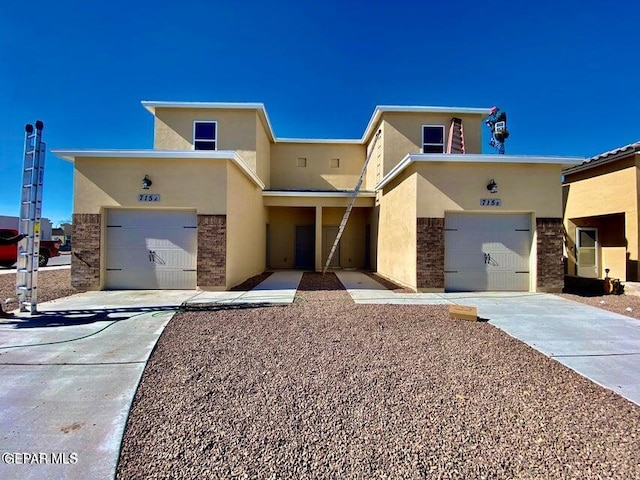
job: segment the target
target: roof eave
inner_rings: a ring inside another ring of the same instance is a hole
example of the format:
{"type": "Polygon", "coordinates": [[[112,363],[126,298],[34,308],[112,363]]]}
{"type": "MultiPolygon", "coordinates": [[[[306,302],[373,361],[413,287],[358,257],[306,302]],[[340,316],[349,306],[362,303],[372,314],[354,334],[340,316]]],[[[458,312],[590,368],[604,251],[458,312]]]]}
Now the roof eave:
{"type": "Polygon", "coordinates": [[[275,134],[265,107],[263,103],[223,102],[182,102],[160,101],[149,101],[143,100],[141,103],[143,107],[155,116],[156,108],[181,109],[214,109],[247,110],[256,110],[261,119],[272,142],[276,141],[275,134]]]}
{"type": "Polygon", "coordinates": [[[513,155],[494,155],[472,154],[408,154],[392,169],[385,176],[375,187],[376,191],[382,189],[395,178],[412,163],[427,162],[458,163],[494,163],[539,164],[574,165],[581,163],[585,159],[576,157],[556,157],[513,155]]]}
{"type": "Polygon", "coordinates": [[[362,144],[367,142],[375,129],[382,115],[388,112],[411,113],[442,113],[456,115],[477,115],[486,116],[490,114],[490,108],[460,107],[428,106],[410,106],[388,105],[380,105],[375,108],[361,139],[362,144]]]}
{"type": "Polygon", "coordinates": [[[54,149],[50,151],[58,157],[73,163],[77,157],[94,158],[145,158],[149,159],[160,158],[180,158],[212,160],[230,160],[258,186],[263,190],[266,186],[253,170],[250,169],[242,157],[237,151],[231,150],[218,150],[214,151],[198,150],[74,150],[54,149]]]}
{"type": "Polygon", "coordinates": [[[640,153],[640,142],[635,142],[637,143],[627,145],[623,147],[589,158],[579,165],[570,167],[563,170],[563,175],[570,175],[602,166],[623,159],[627,158],[640,153]]]}

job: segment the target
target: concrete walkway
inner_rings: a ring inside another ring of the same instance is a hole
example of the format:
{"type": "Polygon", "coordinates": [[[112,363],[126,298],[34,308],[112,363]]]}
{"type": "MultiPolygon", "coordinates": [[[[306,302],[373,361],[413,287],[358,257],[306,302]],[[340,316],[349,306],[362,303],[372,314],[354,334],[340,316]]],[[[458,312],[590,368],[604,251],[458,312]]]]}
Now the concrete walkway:
{"type": "Polygon", "coordinates": [[[224,304],[262,304],[266,305],[289,304],[293,302],[297,291],[298,286],[302,278],[303,272],[299,271],[278,271],[273,273],[265,280],[250,291],[243,292],[239,291],[235,292],[231,291],[204,291],[195,296],[188,301],[189,304],[209,304],[213,303],[224,304]]]}
{"type": "Polygon", "coordinates": [[[640,321],[627,317],[549,294],[506,292],[435,293],[398,294],[390,292],[362,272],[335,272],[338,277],[356,303],[381,304],[458,304],[478,307],[478,316],[488,319],[491,324],[593,381],[640,405],[640,321]]]}
{"type": "Polygon", "coordinates": [[[450,304],[450,302],[442,297],[441,294],[430,294],[396,293],[387,289],[382,285],[367,275],[363,273],[355,271],[335,271],[336,275],[356,304],[423,304],[427,305],[434,304],[450,304]]]}

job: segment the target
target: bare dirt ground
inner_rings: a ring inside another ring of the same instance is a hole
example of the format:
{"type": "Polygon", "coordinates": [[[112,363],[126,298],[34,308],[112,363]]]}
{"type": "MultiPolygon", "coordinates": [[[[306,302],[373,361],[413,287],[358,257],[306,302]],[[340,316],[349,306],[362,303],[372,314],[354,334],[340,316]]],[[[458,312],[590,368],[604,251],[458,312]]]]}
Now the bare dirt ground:
{"type": "Polygon", "coordinates": [[[560,294],[561,297],[613,312],[640,320],[640,296],[632,295],[611,295],[589,296],[584,296],[573,294],[560,294]]]}
{"type": "Polygon", "coordinates": [[[235,286],[230,289],[232,291],[246,291],[251,290],[261,283],[263,281],[267,279],[274,272],[263,272],[263,273],[252,277],[248,279],[240,284],[235,286]]]}
{"type": "MultiPolygon", "coordinates": [[[[38,276],[38,302],[44,302],[79,293],[79,291],[72,287],[70,283],[70,269],[62,269],[60,270],[47,270],[39,271],[38,276]]],[[[16,274],[4,274],[0,276],[0,300],[5,311],[9,311],[18,308],[15,292],[16,282],[16,274]],[[12,300],[12,302],[6,303],[7,298],[12,300]]]]}
{"type": "Polygon", "coordinates": [[[370,272],[363,272],[368,276],[382,285],[387,289],[396,293],[415,293],[414,291],[408,288],[398,285],[391,281],[383,277],[376,273],[370,272]]]}
{"type": "Polygon", "coordinates": [[[448,319],[446,306],[354,305],[334,275],[304,274],[296,302],[289,306],[178,313],[167,326],[145,370],[127,425],[117,477],[124,479],[174,478],[247,478],[258,479],[373,478],[640,478],[640,407],[598,386],[487,324],[448,319]]]}

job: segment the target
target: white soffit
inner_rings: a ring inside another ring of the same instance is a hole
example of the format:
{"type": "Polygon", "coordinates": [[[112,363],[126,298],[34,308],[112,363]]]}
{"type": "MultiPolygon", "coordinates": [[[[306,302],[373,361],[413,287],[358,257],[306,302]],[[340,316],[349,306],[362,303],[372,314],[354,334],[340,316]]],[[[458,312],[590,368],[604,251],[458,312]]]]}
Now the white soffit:
{"type": "Polygon", "coordinates": [[[361,145],[362,141],[358,139],[317,139],[295,138],[277,138],[277,143],[284,143],[307,144],[352,144],[361,145]]]}
{"type": "MultiPolygon", "coordinates": [[[[353,195],[353,191],[306,191],[284,190],[267,190],[262,193],[264,197],[322,197],[335,198],[350,197],[353,195]]],[[[375,197],[375,192],[367,191],[359,191],[357,197],[375,197]]]]}
{"type": "Polygon", "coordinates": [[[258,186],[263,190],[266,186],[253,170],[251,170],[241,156],[236,151],[226,150],[209,151],[205,150],[71,150],[55,149],[50,151],[58,157],[64,159],[73,163],[77,157],[90,158],[122,158],[175,159],[197,159],[220,160],[230,160],[258,186]]]}
{"type": "Polygon", "coordinates": [[[384,187],[412,163],[430,162],[451,163],[485,163],[508,164],[547,164],[570,165],[580,165],[584,160],[584,158],[578,157],[558,157],[536,156],[514,155],[500,155],[496,154],[492,155],[472,154],[409,154],[385,175],[385,177],[375,186],[376,190],[384,187]]]}

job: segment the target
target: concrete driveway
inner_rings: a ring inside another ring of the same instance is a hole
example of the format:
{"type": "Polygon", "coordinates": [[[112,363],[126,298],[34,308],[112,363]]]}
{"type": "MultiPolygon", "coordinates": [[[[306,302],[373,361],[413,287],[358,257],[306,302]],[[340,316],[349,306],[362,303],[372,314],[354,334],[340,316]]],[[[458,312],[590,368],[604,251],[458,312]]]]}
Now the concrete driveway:
{"type": "Polygon", "coordinates": [[[0,444],[2,448],[0,463],[0,478],[40,479],[44,478],[103,479],[113,478],[118,460],[121,440],[132,400],[148,358],[163,329],[181,303],[195,295],[195,291],[89,292],[38,305],[39,314],[33,316],[23,315],[15,319],[0,319],[0,375],[3,387],[0,391],[0,444]]]}
{"type": "Polygon", "coordinates": [[[448,294],[446,299],[464,305],[476,306],[481,317],[488,318],[490,323],[548,356],[597,383],[640,405],[640,321],[635,319],[549,294],[514,295],[506,297],[492,295],[448,294]]]}
{"type": "Polygon", "coordinates": [[[396,293],[388,290],[371,278],[359,272],[344,271],[335,273],[356,303],[383,304],[458,304],[477,307],[479,316],[488,320],[493,325],[593,381],[640,405],[640,321],[635,319],[562,298],[552,294],[481,292],[459,293],[396,293]]]}

